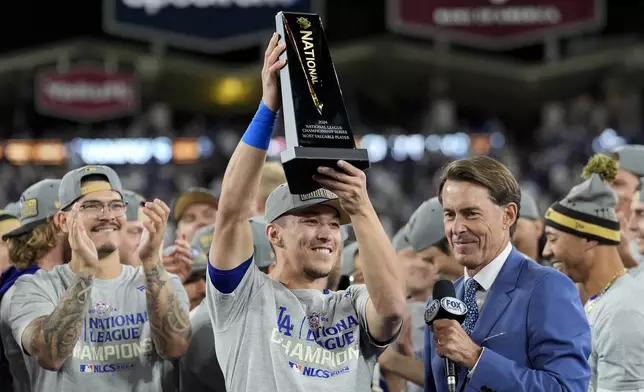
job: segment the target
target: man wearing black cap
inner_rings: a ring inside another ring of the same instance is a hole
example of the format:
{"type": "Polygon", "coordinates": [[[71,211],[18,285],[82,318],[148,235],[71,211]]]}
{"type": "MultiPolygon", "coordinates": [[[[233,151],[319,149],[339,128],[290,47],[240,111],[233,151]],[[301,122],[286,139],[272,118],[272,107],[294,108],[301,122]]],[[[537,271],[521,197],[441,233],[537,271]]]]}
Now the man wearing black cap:
{"type": "Polygon", "coordinates": [[[253,263],[254,252],[252,231],[248,219],[253,210],[258,186],[280,101],[277,72],[287,63],[278,57],[285,48],[274,34],[268,47],[262,72],[263,98],[258,111],[231,157],[223,179],[217,221],[210,253],[208,270],[207,301],[215,335],[217,355],[229,390],[236,392],[255,391],[327,391],[348,390],[360,392],[370,391],[370,384],[377,357],[399,334],[405,306],[404,280],[395,259],[396,255],[368,197],[365,174],[347,162],[337,161],[335,168],[321,167],[314,179],[323,187],[304,195],[292,195],[286,183],[275,189],[266,201],[265,215],[267,236],[274,248],[277,262],[272,279],[261,273],[253,263]],[[360,248],[366,285],[351,285],[347,291],[333,292],[326,290],[326,279],[336,265],[341,248],[341,225],[351,222],[360,248]]]}
{"type": "Polygon", "coordinates": [[[86,391],[88,387],[95,392],[119,390],[155,391],[171,389],[176,384],[165,373],[166,360],[178,358],[184,354],[190,342],[191,332],[186,294],[179,280],[163,270],[159,254],[170,209],[158,199],[145,204],[146,226],[137,254],[142,264],[137,268],[120,264],[118,248],[121,238],[120,232],[125,224],[126,205],[123,200],[120,179],[111,168],[104,166],[87,166],[68,172],[61,180],[59,190],[60,209],[55,216],[55,221],[68,235],[72,253],[70,262],[47,271],[41,270],[32,275],[22,276],[16,283],[10,309],[11,328],[15,341],[41,366],[31,375],[32,391],[86,391]]]}
{"type": "Polygon", "coordinates": [[[60,180],[46,179],[35,184],[26,189],[21,196],[20,202],[22,209],[19,214],[21,218],[19,227],[3,235],[3,241],[7,242],[8,251],[13,264],[0,279],[0,333],[5,352],[0,352],[0,358],[6,353],[6,359],[0,361],[0,385],[6,386],[5,380],[13,378],[13,390],[17,392],[31,390],[29,377],[38,367],[37,363],[24,355],[19,345],[12,335],[10,315],[10,307],[15,289],[14,283],[23,275],[36,273],[39,269],[49,270],[68,261],[70,257],[70,251],[67,237],[52,219],[59,209],[58,195],[60,180]]]}
{"type": "Polygon", "coordinates": [[[644,291],[623,266],[617,248],[620,243],[620,227],[616,212],[617,198],[608,183],[613,182],[617,171],[616,163],[606,156],[596,155],[589,162],[584,171],[585,182],[574,187],[565,198],[551,207],[546,214],[545,220],[547,241],[544,251],[544,255],[564,264],[569,277],[574,281],[583,284],[589,299],[584,306],[592,331],[592,349],[590,360],[592,374],[588,391],[592,392],[611,391],[644,391],[644,329],[640,326],[644,325],[644,291]]]}

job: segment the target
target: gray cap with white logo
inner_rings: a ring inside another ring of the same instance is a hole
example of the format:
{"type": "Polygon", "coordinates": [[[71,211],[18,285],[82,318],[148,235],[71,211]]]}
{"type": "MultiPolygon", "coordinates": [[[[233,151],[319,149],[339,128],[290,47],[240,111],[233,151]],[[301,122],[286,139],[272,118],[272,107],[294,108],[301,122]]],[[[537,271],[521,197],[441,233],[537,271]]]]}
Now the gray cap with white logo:
{"type": "Polygon", "coordinates": [[[53,217],[58,212],[60,205],[58,197],[61,180],[55,179],[45,179],[34,184],[25,190],[21,196],[19,203],[20,207],[20,225],[17,229],[5,234],[3,238],[14,237],[29,232],[49,218],[53,217]]]}
{"type": "Polygon", "coordinates": [[[303,210],[316,205],[327,205],[336,209],[340,216],[340,222],[342,225],[351,223],[350,217],[341,206],[337,195],[327,189],[321,188],[310,193],[301,195],[297,195],[291,194],[288,185],[285,183],[277,187],[268,197],[265,204],[265,218],[267,223],[271,223],[280,217],[287,214],[303,210]]]}

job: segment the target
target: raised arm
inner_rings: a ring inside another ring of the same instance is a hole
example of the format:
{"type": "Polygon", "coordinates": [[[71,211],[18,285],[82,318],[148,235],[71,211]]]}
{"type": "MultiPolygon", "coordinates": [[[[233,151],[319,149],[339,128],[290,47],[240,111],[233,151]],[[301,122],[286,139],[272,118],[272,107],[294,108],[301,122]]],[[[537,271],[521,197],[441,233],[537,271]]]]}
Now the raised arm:
{"type": "Polygon", "coordinates": [[[367,304],[366,315],[370,336],[378,342],[384,343],[393,338],[400,329],[406,305],[405,296],[405,284],[396,254],[386,233],[368,197],[366,187],[366,176],[363,172],[345,161],[339,161],[338,166],[341,171],[331,168],[319,168],[320,176],[316,176],[316,180],[324,187],[337,194],[343,207],[351,217],[351,221],[359,246],[363,273],[366,285],[370,298],[367,304]]]}
{"type": "Polygon", "coordinates": [[[174,284],[163,266],[161,251],[168,218],[170,214],[170,208],[158,198],[151,202],[146,202],[142,211],[149,219],[144,222],[146,229],[142,237],[138,251],[145,277],[145,286],[148,314],[154,345],[157,352],[162,358],[169,360],[182,357],[190,345],[192,330],[189,318],[189,306],[187,296],[178,278],[174,284]]]}
{"type": "Polygon", "coordinates": [[[217,270],[222,271],[232,270],[253,256],[253,240],[249,218],[252,214],[260,180],[262,168],[265,162],[276,115],[281,105],[278,84],[278,72],[286,63],[278,59],[285,46],[278,44],[278,35],[274,34],[265,53],[262,75],[263,97],[257,112],[231,157],[224,175],[217,214],[217,225],[214,234],[209,256],[210,265],[217,270]]]}

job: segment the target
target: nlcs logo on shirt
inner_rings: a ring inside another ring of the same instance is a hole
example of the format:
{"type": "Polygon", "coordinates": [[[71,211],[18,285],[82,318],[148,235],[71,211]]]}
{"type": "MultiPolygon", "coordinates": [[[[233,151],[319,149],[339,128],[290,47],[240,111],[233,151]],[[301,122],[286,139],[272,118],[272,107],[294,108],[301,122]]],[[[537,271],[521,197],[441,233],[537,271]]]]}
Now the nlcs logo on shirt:
{"type": "Polygon", "coordinates": [[[289,361],[289,366],[296,372],[304,376],[319,378],[330,378],[338,376],[345,373],[349,372],[349,366],[342,367],[336,370],[330,370],[324,369],[305,366],[289,361]]]}

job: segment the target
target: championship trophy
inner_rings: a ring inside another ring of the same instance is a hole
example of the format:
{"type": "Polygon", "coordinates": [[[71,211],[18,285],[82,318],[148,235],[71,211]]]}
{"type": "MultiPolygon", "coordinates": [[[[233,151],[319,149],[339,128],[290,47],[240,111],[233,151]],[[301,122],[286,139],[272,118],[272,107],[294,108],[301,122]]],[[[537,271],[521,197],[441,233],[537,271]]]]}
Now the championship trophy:
{"type": "Polygon", "coordinates": [[[280,72],[282,107],[287,148],[281,155],[281,159],[291,194],[308,194],[321,187],[312,177],[320,166],[337,168],[337,160],[345,160],[363,171],[370,166],[367,149],[357,149],[336,72],[333,64],[320,17],[316,14],[279,12],[276,16],[276,30],[281,40],[285,40],[286,48],[279,59],[288,58],[287,64],[280,72]]]}

